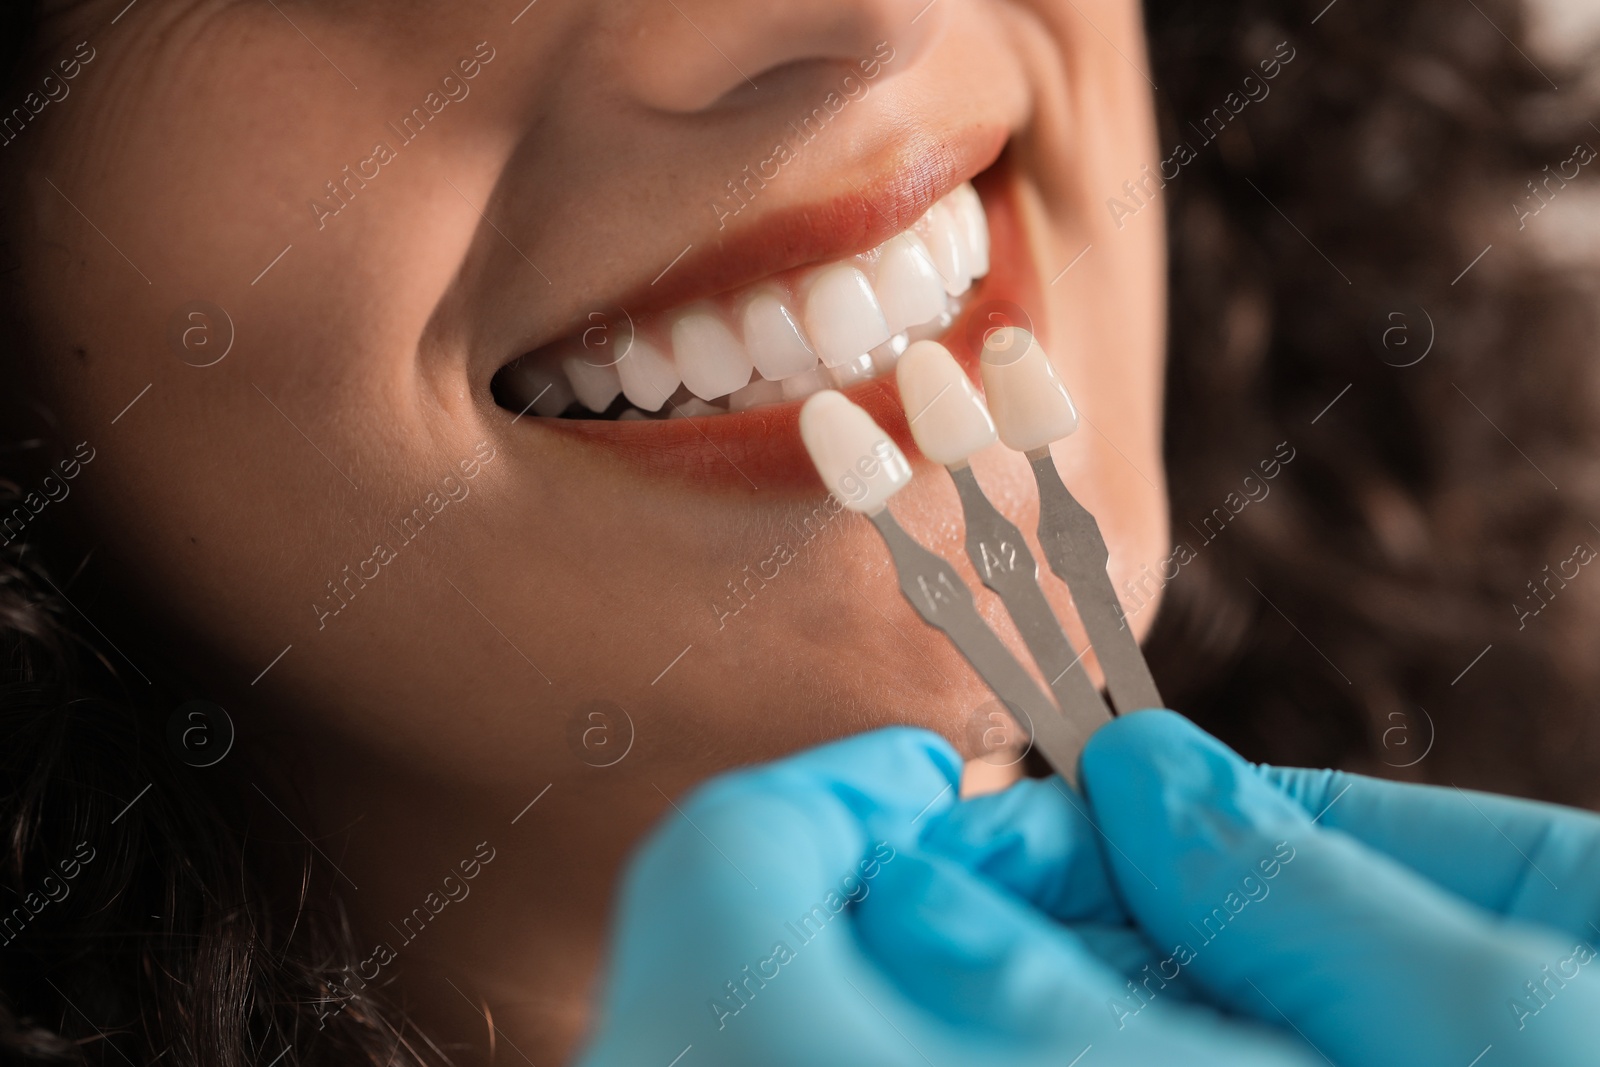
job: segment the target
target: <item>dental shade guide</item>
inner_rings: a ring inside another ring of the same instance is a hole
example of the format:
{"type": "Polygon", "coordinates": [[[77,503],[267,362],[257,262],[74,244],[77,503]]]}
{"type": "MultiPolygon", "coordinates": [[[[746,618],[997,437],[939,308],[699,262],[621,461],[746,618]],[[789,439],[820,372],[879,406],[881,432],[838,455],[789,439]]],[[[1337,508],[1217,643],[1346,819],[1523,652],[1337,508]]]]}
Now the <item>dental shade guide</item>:
{"type": "Polygon", "coordinates": [[[902,593],[928,624],[944,632],[1015,717],[1020,712],[1024,719],[1019,723],[1057,773],[1075,787],[1078,759],[1094,725],[1080,718],[1070,719],[1062,715],[977,611],[970,591],[945,560],[911,539],[885,506],[869,517],[885,540],[899,575],[902,593]]]}
{"type": "Polygon", "coordinates": [[[964,514],[967,556],[983,584],[998,595],[1048,683],[1062,714],[1083,738],[1111,715],[1038,583],[1038,566],[1019,529],[1001,514],[984,493],[968,462],[970,456],[995,442],[998,433],[987,409],[967,376],[947,350],[934,340],[913,343],[897,363],[897,382],[913,436],[920,450],[932,461],[945,465],[955,484],[964,514]]]}
{"type": "Polygon", "coordinates": [[[1078,757],[1092,724],[1068,722],[979,614],[969,589],[944,559],[924,548],[901,527],[887,508],[889,498],[911,480],[911,469],[899,449],[870,416],[839,393],[828,389],[810,396],[801,410],[800,429],[807,450],[824,481],[850,509],[868,516],[883,538],[896,567],[902,593],[926,623],[944,632],[976,671],[1020,722],[1053,768],[1068,782],[1076,785],[1078,757]]]}
{"type": "Polygon", "coordinates": [[[1127,621],[1107,571],[1109,553],[1095,517],[1074,498],[1061,479],[1049,450],[1050,443],[1073,432],[1078,422],[1077,412],[1042,348],[1029,332],[1017,327],[1002,327],[984,339],[980,369],[990,410],[995,417],[1001,442],[1028,456],[1040,496],[1039,541],[1052,572],[1067,584],[1103,672],[1113,704],[1120,713],[1165,705],[1127,621]]]}

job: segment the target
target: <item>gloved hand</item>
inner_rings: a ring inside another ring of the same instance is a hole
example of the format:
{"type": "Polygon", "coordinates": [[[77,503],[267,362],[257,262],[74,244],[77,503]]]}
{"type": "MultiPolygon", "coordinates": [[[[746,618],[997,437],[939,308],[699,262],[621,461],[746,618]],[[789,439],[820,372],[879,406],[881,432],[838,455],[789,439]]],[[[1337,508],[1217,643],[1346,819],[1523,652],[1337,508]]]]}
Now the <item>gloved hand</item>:
{"type": "MultiPolygon", "coordinates": [[[[1106,860],[1131,915],[1167,951],[1164,972],[1187,975],[1223,1008],[1295,1030],[1332,1064],[1342,1067],[1482,1067],[1595,1064],[1600,1054],[1600,818],[1574,810],[1446,788],[1397,784],[1341,773],[1252,766],[1174,713],[1148,710],[1112,722],[1091,738],[1080,767],[1085,790],[1108,841],[1106,860]]],[[[1149,1010],[1133,997],[1124,998],[1122,1020],[1132,1031],[1149,1010]]]]}
{"type": "Polygon", "coordinates": [[[1111,894],[1095,831],[1060,780],[1028,783],[1001,796],[958,803],[959,759],[941,739],[921,731],[895,728],[851,739],[711,782],[671,812],[637,857],[624,881],[602,1009],[583,1067],[872,1064],[876,1067],[971,1065],[1129,1067],[1178,1062],[1199,1067],[1311,1067],[1322,1062],[1296,1041],[1255,1023],[1229,1021],[1170,1002],[1153,1011],[1141,1027],[1120,1029],[1107,1004],[1125,992],[1126,978],[1089,948],[1090,941],[1125,967],[1149,952],[1111,894]]]}

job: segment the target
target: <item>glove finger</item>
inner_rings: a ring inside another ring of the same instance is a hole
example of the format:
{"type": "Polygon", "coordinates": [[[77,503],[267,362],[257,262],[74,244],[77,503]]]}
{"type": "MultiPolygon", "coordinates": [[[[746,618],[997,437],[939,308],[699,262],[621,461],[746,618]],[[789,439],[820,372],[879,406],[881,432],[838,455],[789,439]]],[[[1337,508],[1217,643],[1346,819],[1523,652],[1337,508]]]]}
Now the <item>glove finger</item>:
{"type": "Polygon", "coordinates": [[[1569,808],[1452,788],[1396,783],[1338,772],[1262,766],[1259,774],[1316,817],[1322,827],[1343,831],[1457,895],[1497,914],[1535,921],[1584,939],[1600,936],[1600,817],[1569,808]]]}
{"type": "MultiPolygon", "coordinates": [[[[1147,998],[1148,1013],[1116,1011],[1114,1005],[1133,985],[1090,946],[1076,927],[1063,926],[943,856],[906,854],[887,869],[872,893],[857,909],[858,940],[886,977],[948,1030],[948,1049],[972,1042],[989,1052],[988,1062],[1065,1064],[1092,1047],[1099,1063],[1128,1065],[1167,1062],[1244,1067],[1308,1064],[1297,1044],[1257,1028],[1224,1023],[1210,1011],[1199,1013],[1182,1005],[1173,986],[1147,998]]],[[[896,1025],[928,1027],[928,1020],[900,1020],[896,1025]]],[[[1124,928],[1116,932],[1125,946],[1132,933],[1124,928]]]]}
{"type": "Polygon", "coordinates": [[[1186,973],[1167,962],[1168,953],[1158,948],[1145,932],[1137,926],[1115,926],[1096,924],[1075,924],[1072,928],[1087,950],[1121,975],[1124,981],[1114,1000],[1107,1004],[1107,1010],[1115,1017],[1121,1018],[1136,1005],[1148,1003],[1158,998],[1173,1002],[1208,1002],[1207,994],[1186,973]]]}
{"type": "Polygon", "coordinates": [[[1026,779],[1001,792],[966,800],[942,812],[923,835],[922,850],[949,858],[1059,922],[1068,923],[1086,949],[1134,986],[1127,991],[1160,989],[1175,1000],[1197,999],[1191,984],[1182,978],[1163,977],[1156,971],[1163,955],[1132,922],[1112,885],[1100,845],[1103,838],[1088,813],[1087,802],[1056,776],[1045,779],[1026,779]]]}
{"type": "Polygon", "coordinates": [[[918,837],[918,816],[955,803],[961,763],[951,746],[927,731],[898,728],[858,736],[767,765],[717,778],[672,807],[624,876],[613,940],[618,947],[609,994],[614,1003],[673,999],[674,993],[646,996],[664,961],[702,976],[697,989],[684,988],[685,1014],[705,1015],[706,997],[740,975],[747,964],[767,958],[786,925],[814,931],[833,924],[852,900],[862,897],[887,863],[918,837]]]}
{"type": "Polygon", "coordinates": [[[1535,1029],[1514,1006],[1523,984],[1574,954],[1574,945],[1534,928],[1509,928],[1341,833],[1321,830],[1299,804],[1292,802],[1228,749],[1171,712],[1140,712],[1109,724],[1090,741],[1082,761],[1083,782],[1104,830],[1121,849],[1109,861],[1131,911],[1159,942],[1172,944],[1171,964],[1191,973],[1221,1004],[1266,1021],[1286,1021],[1332,1061],[1380,1065],[1469,1063],[1489,1045],[1518,1046],[1525,1061],[1562,1063],[1575,1023],[1598,1007],[1593,979],[1572,964],[1570,981],[1535,1029]]]}
{"type": "Polygon", "coordinates": [[[863,946],[897,984],[938,1016],[1002,1032],[1046,1035],[1091,1018],[1097,1024],[1105,1022],[1105,993],[1121,988],[1124,980],[1105,961],[1091,954],[1073,932],[942,856],[906,854],[886,866],[871,895],[859,904],[858,932],[863,946]]]}
{"type": "MultiPolygon", "coordinates": [[[[949,744],[933,732],[893,727],[829,744],[776,762],[722,776],[700,787],[665,816],[662,828],[640,860],[668,870],[652,869],[653,877],[666,877],[678,870],[772,895],[787,909],[816,898],[819,891],[840,887],[842,877],[858,870],[877,850],[879,859],[918,842],[921,821],[955,804],[962,762],[949,744]]],[[[669,883],[652,881],[652,893],[669,883]]]]}
{"type": "Polygon", "coordinates": [[[961,802],[932,819],[920,842],[923,850],[945,856],[998,885],[1057,920],[1127,925],[1128,917],[1114,891],[1100,850],[1097,830],[1088,816],[1086,803],[1057,776],[1046,779],[1026,779],[1001,792],[961,802]]]}

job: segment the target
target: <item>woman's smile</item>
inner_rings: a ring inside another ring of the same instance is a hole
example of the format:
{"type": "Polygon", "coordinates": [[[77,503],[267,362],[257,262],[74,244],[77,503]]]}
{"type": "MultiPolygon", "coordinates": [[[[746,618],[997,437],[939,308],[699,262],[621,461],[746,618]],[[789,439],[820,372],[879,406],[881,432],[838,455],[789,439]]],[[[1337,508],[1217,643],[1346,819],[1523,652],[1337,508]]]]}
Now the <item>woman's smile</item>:
{"type": "Polygon", "coordinates": [[[600,324],[521,358],[501,372],[496,400],[532,431],[571,434],[667,477],[676,474],[701,485],[809,491],[815,482],[795,428],[803,399],[822,388],[842,389],[914,452],[892,379],[895,362],[908,343],[923,338],[942,340],[976,379],[976,353],[983,333],[1015,321],[1037,302],[1040,287],[1016,212],[1015,195],[1004,159],[977,176],[984,198],[965,182],[938,199],[914,224],[862,253],[776,272],[719,297],[656,314],[600,324]],[[708,362],[726,365],[725,380],[703,386],[708,362]]]}
{"type": "Polygon", "coordinates": [[[863,253],[763,278],[726,294],[650,316],[625,313],[624,320],[596,324],[518,360],[503,391],[503,403],[512,410],[559,416],[575,405],[576,417],[620,419],[719,414],[799,400],[826,387],[841,388],[888,373],[910,340],[943,337],[959,311],[961,298],[988,272],[990,247],[986,216],[975,191],[965,182],[938,200],[913,225],[863,253]]]}

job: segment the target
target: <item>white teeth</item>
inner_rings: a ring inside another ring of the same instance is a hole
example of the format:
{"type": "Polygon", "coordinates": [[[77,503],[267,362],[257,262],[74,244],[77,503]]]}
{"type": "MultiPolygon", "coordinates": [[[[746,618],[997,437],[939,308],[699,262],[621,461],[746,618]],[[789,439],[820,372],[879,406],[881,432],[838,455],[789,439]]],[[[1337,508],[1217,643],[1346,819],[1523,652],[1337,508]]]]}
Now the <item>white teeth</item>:
{"type": "Polygon", "coordinates": [[[971,381],[946,348],[936,341],[918,341],[908,348],[897,367],[897,384],[913,436],[920,450],[933,462],[949,465],[965,462],[970,456],[994,443],[997,437],[995,425],[971,381]]]}
{"type": "Polygon", "coordinates": [[[776,381],[810,369],[816,363],[817,357],[802,335],[794,316],[776,292],[764,291],[752,298],[745,308],[743,316],[744,341],[751,360],[764,379],[776,381]]]}
{"type": "Polygon", "coordinates": [[[875,374],[885,374],[893,369],[901,356],[906,350],[909,343],[908,333],[902,332],[894,335],[888,341],[874,349],[871,354],[875,374]]]}
{"type": "Polygon", "coordinates": [[[521,414],[530,411],[541,417],[557,417],[577,399],[564,373],[555,365],[526,356],[507,368],[501,381],[501,386],[507,406],[521,414]]]}
{"type": "Polygon", "coordinates": [[[958,296],[970,288],[972,277],[968,261],[970,257],[966,247],[966,240],[962,225],[947,202],[941,201],[933,205],[925,219],[926,231],[919,223],[919,232],[928,248],[935,267],[942,280],[946,294],[958,296]]]}
{"type": "Polygon", "coordinates": [[[800,412],[799,429],[805,446],[826,487],[848,508],[871,515],[881,510],[892,495],[911,481],[911,470],[902,452],[866,412],[835,391],[823,391],[808,399],[800,412]]]}
{"type": "Polygon", "coordinates": [[[804,398],[830,387],[829,383],[819,367],[785,379],[779,383],[783,401],[789,401],[804,398]]]}
{"type": "Polygon", "coordinates": [[[726,414],[727,410],[699,399],[691,397],[675,405],[669,413],[668,418],[682,418],[709,415],[726,414]]]}
{"type": "Polygon", "coordinates": [[[973,279],[986,276],[989,271],[989,239],[986,214],[977,193],[969,183],[964,183],[951,194],[949,200],[964,239],[964,248],[967,253],[967,267],[973,279]]]}
{"type": "Polygon", "coordinates": [[[778,382],[757,377],[747,385],[730,394],[728,401],[730,411],[736,412],[766,405],[779,403],[784,400],[782,385],[778,382]]]}
{"type": "Polygon", "coordinates": [[[822,362],[828,367],[833,368],[864,355],[891,336],[879,303],[865,274],[844,262],[823,269],[814,276],[806,293],[805,327],[822,362]]]}
{"type": "Polygon", "coordinates": [[[874,285],[889,331],[897,333],[937,317],[945,309],[946,295],[943,283],[926,246],[913,234],[907,233],[892,239],[884,245],[876,270],[874,285]]]}
{"type": "Polygon", "coordinates": [[[617,364],[622,390],[632,405],[645,411],[658,411],[681,384],[678,370],[672,358],[657,346],[636,333],[631,344],[617,364]]]}
{"type": "Polygon", "coordinates": [[[753,365],[744,346],[715,311],[704,309],[682,313],[671,326],[671,337],[674,355],[683,384],[700,399],[708,401],[731,393],[749,381],[753,365]]]}
{"type": "Polygon", "coordinates": [[[873,355],[868,354],[829,369],[828,375],[834,388],[843,389],[854,383],[872,378],[876,373],[873,355]]]}
{"type": "Polygon", "coordinates": [[[944,337],[963,308],[974,278],[984,276],[991,266],[987,220],[977,192],[965,183],[953,189],[906,230],[873,249],[803,270],[769,278],[738,291],[644,318],[633,331],[634,342],[618,359],[611,346],[593,350],[575,336],[562,339],[503,369],[495,381],[495,397],[505,407],[549,417],[561,416],[575,401],[599,415],[609,411],[620,392],[635,411],[660,413],[692,396],[699,403],[717,401],[716,411],[742,411],[889,374],[910,342],[944,337]]]}
{"type": "Polygon", "coordinates": [[[618,415],[618,421],[635,421],[639,420],[648,421],[654,421],[642,411],[636,408],[628,408],[618,415]]]}
{"type": "Polygon", "coordinates": [[[930,339],[938,339],[948,331],[955,318],[955,311],[947,310],[937,318],[927,323],[910,328],[907,333],[910,342],[914,343],[919,340],[930,339]]]}
{"type": "Polygon", "coordinates": [[[1008,326],[993,330],[984,341],[980,369],[985,393],[1001,439],[1010,448],[1024,452],[1035,450],[1074,432],[1078,423],[1078,415],[1068,392],[1055,371],[1048,356],[1032,335],[1022,328],[1008,326]]]}
{"type": "Polygon", "coordinates": [[[580,352],[564,356],[561,363],[578,401],[595,413],[603,413],[623,390],[617,367],[611,364],[599,365],[590,362],[588,357],[580,352]]]}

